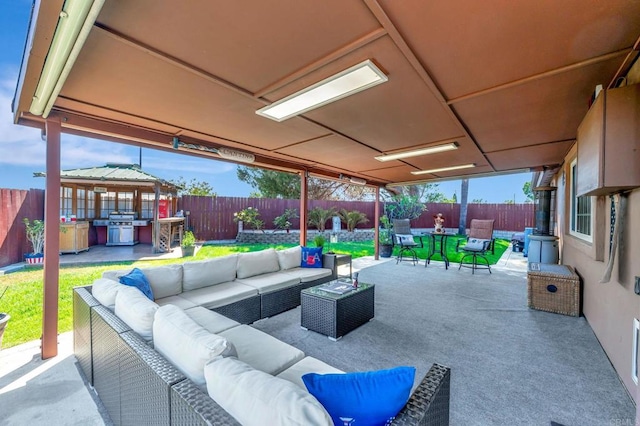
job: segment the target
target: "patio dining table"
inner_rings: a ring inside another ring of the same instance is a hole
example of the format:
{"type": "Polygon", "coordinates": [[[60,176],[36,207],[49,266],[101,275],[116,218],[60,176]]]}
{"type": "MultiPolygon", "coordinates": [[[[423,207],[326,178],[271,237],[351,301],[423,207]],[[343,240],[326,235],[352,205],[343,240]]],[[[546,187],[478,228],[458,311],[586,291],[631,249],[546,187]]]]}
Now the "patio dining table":
{"type": "Polygon", "coordinates": [[[439,253],[441,256],[445,264],[445,269],[449,270],[448,269],[450,263],[447,256],[446,251],[447,238],[457,235],[453,233],[441,232],[435,232],[426,232],[423,236],[430,237],[429,253],[426,259],[425,267],[427,267],[431,259],[434,254],[439,253]],[[438,251],[435,251],[437,247],[438,251]]]}

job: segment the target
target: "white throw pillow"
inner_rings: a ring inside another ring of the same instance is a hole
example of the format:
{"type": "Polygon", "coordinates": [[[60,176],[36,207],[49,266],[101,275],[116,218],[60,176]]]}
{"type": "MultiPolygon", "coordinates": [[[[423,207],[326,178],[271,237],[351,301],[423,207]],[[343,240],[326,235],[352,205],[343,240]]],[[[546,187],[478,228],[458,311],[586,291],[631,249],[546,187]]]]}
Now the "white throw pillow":
{"type": "Polygon", "coordinates": [[[115,303],[116,297],[118,291],[123,285],[118,282],[111,279],[105,278],[98,278],[93,282],[91,292],[94,297],[104,306],[108,308],[113,311],[115,307],[115,303]]]}
{"type": "Polygon", "coordinates": [[[117,292],[115,302],[115,314],[137,333],[147,342],[152,342],[152,328],[156,311],[159,306],[154,302],[147,298],[141,291],[134,287],[123,285],[117,292]]]}
{"type": "Polygon", "coordinates": [[[204,365],[218,356],[236,356],[235,348],[225,338],[209,332],[195,322],[181,309],[172,305],[166,305],[158,308],[153,326],[154,348],[198,386],[205,391],[204,365]]]}
{"type": "Polygon", "coordinates": [[[301,255],[302,251],[300,246],[295,247],[277,251],[277,254],[280,267],[281,270],[285,270],[300,267],[301,261],[301,255]]]}
{"type": "Polygon", "coordinates": [[[255,369],[245,363],[234,358],[216,359],[204,367],[208,393],[218,404],[244,426],[283,425],[293,426],[297,425],[304,426],[333,425],[331,418],[319,401],[309,393],[292,383],[255,369]]]}
{"type": "Polygon", "coordinates": [[[279,271],[280,267],[275,249],[272,248],[256,252],[241,253],[238,258],[237,273],[237,278],[247,278],[253,276],[279,271]]]}

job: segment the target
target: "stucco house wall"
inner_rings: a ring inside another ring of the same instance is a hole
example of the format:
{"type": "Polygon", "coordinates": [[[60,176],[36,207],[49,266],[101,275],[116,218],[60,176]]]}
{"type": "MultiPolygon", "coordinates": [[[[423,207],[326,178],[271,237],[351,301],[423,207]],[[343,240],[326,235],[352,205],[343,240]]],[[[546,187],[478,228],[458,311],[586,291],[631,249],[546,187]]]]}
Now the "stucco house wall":
{"type": "Polygon", "coordinates": [[[632,378],[633,353],[633,318],[640,319],[640,296],[634,293],[635,276],[640,276],[640,188],[627,193],[628,203],[625,226],[621,234],[621,241],[609,283],[601,283],[609,259],[610,211],[610,196],[592,197],[593,213],[592,218],[593,242],[588,242],[570,234],[571,201],[571,164],[577,155],[577,147],[575,144],[565,158],[564,165],[556,176],[555,183],[558,189],[557,196],[558,208],[557,233],[561,238],[561,263],[573,266],[581,278],[583,289],[583,313],[612,363],[620,378],[639,408],[640,406],[640,390],[632,378]]]}

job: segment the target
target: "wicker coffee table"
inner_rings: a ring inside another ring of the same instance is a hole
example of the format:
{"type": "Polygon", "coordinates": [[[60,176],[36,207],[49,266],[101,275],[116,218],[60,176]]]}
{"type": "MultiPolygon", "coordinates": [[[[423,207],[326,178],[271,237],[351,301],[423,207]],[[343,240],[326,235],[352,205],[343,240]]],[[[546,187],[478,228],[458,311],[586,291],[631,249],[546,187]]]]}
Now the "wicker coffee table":
{"type": "Polygon", "coordinates": [[[358,288],[342,295],[323,291],[317,286],[301,290],[301,327],[306,330],[314,331],[328,336],[329,339],[335,341],[374,318],[374,294],[375,285],[371,284],[360,283],[358,288]]]}

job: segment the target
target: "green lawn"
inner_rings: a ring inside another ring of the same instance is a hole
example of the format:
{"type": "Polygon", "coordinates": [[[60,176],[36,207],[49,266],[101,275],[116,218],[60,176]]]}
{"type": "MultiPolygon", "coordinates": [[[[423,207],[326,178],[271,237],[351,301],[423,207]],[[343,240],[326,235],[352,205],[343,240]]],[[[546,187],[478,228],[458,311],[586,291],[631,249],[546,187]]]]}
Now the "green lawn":
{"type": "MultiPolygon", "coordinates": [[[[22,271],[0,276],[0,294],[5,287],[10,287],[0,302],[0,311],[9,313],[11,317],[4,334],[2,347],[6,348],[41,338],[42,324],[43,272],[42,267],[28,267],[22,271]]],[[[230,245],[210,245],[202,247],[193,258],[127,262],[110,262],[77,266],[61,266],[59,277],[59,333],[72,330],[72,287],[87,285],[100,277],[106,269],[121,269],[135,266],[142,267],[165,264],[180,263],[186,260],[197,260],[222,256],[233,253],[255,251],[271,247],[279,249],[295,246],[295,244],[270,245],[264,244],[234,244],[230,245]]],[[[331,250],[337,253],[351,254],[353,258],[372,256],[374,251],[372,241],[366,242],[345,242],[331,244],[331,250]]],[[[507,240],[496,240],[496,253],[487,257],[493,265],[498,260],[509,244],[507,240]]],[[[447,246],[448,259],[452,262],[459,262],[460,254],[455,252],[455,239],[451,238],[447,246]]],[[[426,259],[427,248],[417,250],[419,259],[426,259]]],[[[435,255],[432,260],[440,260],[440,255],[435,255]]]]}

